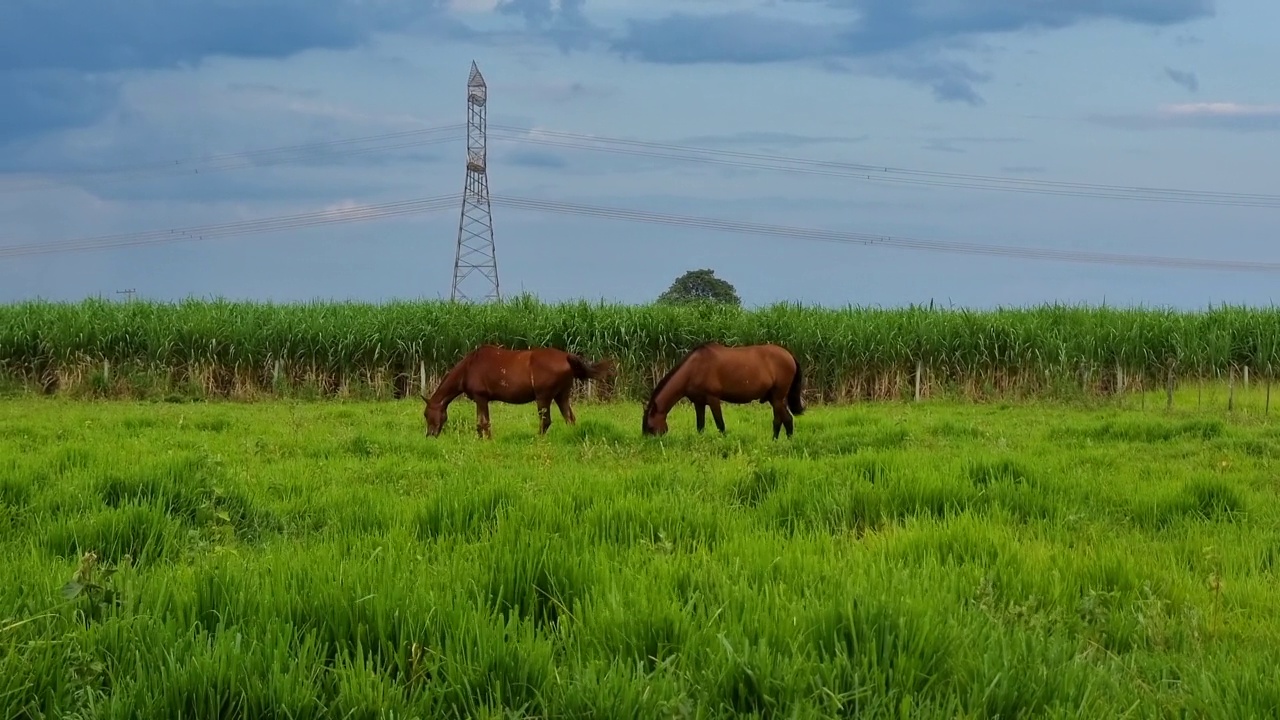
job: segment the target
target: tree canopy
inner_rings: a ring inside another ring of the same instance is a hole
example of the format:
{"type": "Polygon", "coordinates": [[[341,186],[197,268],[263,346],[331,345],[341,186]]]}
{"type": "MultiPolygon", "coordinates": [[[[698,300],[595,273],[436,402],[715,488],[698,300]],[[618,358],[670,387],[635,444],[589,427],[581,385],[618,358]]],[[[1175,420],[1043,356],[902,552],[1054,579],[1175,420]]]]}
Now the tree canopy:
{"type": "Polygon", "coordinates": [[[658,299],[658,303],[695,303],[702,302],[740,306],[741,301],[733,285],[721,278],[716,277],[713,270],[709,269],[689,270],[676,279],[658,299]]]}

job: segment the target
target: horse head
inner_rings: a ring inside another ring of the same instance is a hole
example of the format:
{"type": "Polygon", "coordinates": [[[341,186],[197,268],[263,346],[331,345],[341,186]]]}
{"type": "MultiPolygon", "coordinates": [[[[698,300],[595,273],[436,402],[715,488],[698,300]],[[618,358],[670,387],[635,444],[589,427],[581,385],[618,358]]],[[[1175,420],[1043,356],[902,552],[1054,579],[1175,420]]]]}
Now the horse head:
{"type": "Polygon", "coordinates": [[[432,403],[430,399],[424,394],[422,398],[425,404],[423,413],[426,426],[425,436],[429,438],[438,436],[447,420],[447,411],[442,403],[432,403]]]}
{"type": "Polygon", "coordinates": [[[642,435],[646,436],[661,435],[666,434],[667,430],[666,414],[657,412],[656,404],[651,399],[645,406],[642,416],[642,435]]]}

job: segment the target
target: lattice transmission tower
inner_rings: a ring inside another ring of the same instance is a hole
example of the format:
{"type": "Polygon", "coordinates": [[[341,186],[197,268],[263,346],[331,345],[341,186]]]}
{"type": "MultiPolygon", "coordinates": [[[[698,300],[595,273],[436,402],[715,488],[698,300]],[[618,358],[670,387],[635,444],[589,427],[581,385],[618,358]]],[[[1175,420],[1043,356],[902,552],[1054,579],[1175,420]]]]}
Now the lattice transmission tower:
{"type": "Polygon", "coordinates": [[[500,300],[500,295],[487,172],[487,125],[486,121],[487,85],[473,60],[468,81],[468,108],[466,173],[454,266],[451,301],[477,299],[500,300]],[[464,290],[464,280],[472,280],[464,290]]]}

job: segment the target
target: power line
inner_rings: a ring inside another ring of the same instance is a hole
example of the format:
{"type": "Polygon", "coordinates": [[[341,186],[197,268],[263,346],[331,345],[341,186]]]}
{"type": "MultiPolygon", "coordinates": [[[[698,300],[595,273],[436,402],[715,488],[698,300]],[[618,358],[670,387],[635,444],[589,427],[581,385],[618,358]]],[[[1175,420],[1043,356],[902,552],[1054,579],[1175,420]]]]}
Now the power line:
{"type": "Polygon", "coordinates": [[[1092,197],[1117,200],[1275,208],[1280,207],[1280,195],[1239,193],[1083,183],[930,171],[715,149],[540,130],[533,131],[513,126],[493,125],[495,140],[679,161],[711,164],[748,169],[767,170],[900,184],[1064,196],[1092,197]],[[536,132],[550,137],[512,136],[503,134],[536,132]]]}
{"type": "MultiPolygon", "coordinates": [[[[1058,181],[963,173],[955,173],[719,149],[502,125],[489,125],[494,140],[759,170],[775,171],[898,184],[1062,196],[1090,197],[1117,200],[1271,208],[1280,207],[1280,195],[1058,181]]],[[[308,159],[307,152],[364,142],[391,140],[398,142],[363,148],[339,149],[326,156],[343,157],[461,140],[463,123],[429,128],[211,156],[207,158],[151,163],[77,173],[64,173],[58,177],[92,176],[97,177],[134,172],[144,178],[178,174],[195,174],[290,163],[308,159]],[[289,152],[294,156],[272,157],[289,152]]],[[[47,183],[0,187],[0,191],[45,188],[47,183]]]]}
{"type": "Polygon", "coordinates": [[[282,165],[320,158],[343,158],[372,153],[426,146],[458,141],[464,137],[465,124],[456,124],[374,135],[213,155],[203,157],[46,174],[45,178],[0,184],[0,192],[14,192],[47,189],[57,183],[79,179],[97,182],[115,182],[207,173],[282,165]],[[343,147],[374,141],[395,141],[368,147],[343,147]],[[323,149],[329,152],[315,154],[323,149]]]}
{"type": "Polygon", "coordinates": [[[781,225],[773,225],[586,205],[577,205],[553,201],[494,196],[494,202],[514,209],[598,217],[608,219],[653,223],[734,233],[781,237],[867,246],[878,246],[952,253],[1001,256],[1028,259],[1054,260],[1083,263],[1133,265],[1195,269],[1265,272],[1280,272],[1280,263],[1252,261],[1238,261],[1071,251],[918,239],[911,237],[828,230],[781,225]]]}
{"type": "MultiPolygon", "coordinates": [[[[610,207],[567,203],[550,200],[504,196],[491,196],[493,203],[521,210],[711,230],[721,232],[866,246],[878,246],[932,252],[1095,264],[1132,265],[1185,269],[1280,273],[1280,263],[1104,253],[943,241],[897,236],[756,223],[610,207]]],[[[459,195],[404,200],[355,208],[268,218],[225,224],[102,236],[57,242],[0,247],[0,257],[15,257],[48,253],[85,251],[198,240],[208,238],[278,231],[439,211],[456,206],[459,195]]]]}
{"type": "Polygon", "coordinates": [[[46,254],[66,253],[193,241],[215,238],[274,232],[326,225],[347,223],[434,212],[453,207],[460,198],[458,194],[383,203],[219,224],[97,236],[47,243],[29,243],[20,245],[0,246],[0,257],[17,257],[46,254]]]}

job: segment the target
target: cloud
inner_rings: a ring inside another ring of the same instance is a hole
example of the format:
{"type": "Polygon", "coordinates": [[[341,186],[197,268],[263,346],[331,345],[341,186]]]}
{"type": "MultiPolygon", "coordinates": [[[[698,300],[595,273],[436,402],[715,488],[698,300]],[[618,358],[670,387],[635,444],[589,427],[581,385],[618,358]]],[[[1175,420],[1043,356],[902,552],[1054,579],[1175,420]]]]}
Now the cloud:
{"type": "Polygon", "coordinates": [[[562,169],[568,167],[568,162],[562,155],[551,152],[535,150],[516,149],[503,154],[503,162],[522,167],[550,169],[562,169]]]}
{"type": "Polygon", "coordinates": [[[585,0],[497,0],[495,9],[500,14],[524,18],[527,26],[554,43],[563,52],[585,49],[604,35],[603,30],[586,18],[584,11],[585,0]]]}
{"type": "Polygon", "coordinates": [[[701,15],[678,12],[657,19],[627,20],[624,34],[611,43],[611,49],[622,56],[652,63],[671,64],[728,63],[747,64],[779,62],[841,54],[841,29],[833,25],[823,26],[766,17],[747,12],[701,15]]]}
{"type": "Polygon", "coordinates": [[[614,88],[600,85],[589,85],[580,81],[546,83],[537,88],[540,99],[556,102],[567,102],[592,97],[606,97],[614,94],[614,88]]]}
{"type": "Polygon", "coordinates": [[[1094,115],[1088,119],[1094,123],[1121,129],[1140,130],[1179,128],[1208,129],[1241,132],[1265,132],[1280,131],[1280,104],[1251,104],[1231,102],[1202,102],[1175,104],[1162,106],[1154,112],[1120,115],[1094,115]]]}
{"type": "Polygon", "coordinates": [[[1199,87],[1198,78],[1194,72],[1184,71],[1179,70],[1166,66],[1163,71],[1168,79],[1193,93],[1198,91],[1199,87]]]}
{"type": "Polygon", "coordinates": [[[1162,106],[1161,112],[1167,115],[1176,116],[1239,116],[1272,115],[1280,112],[1280,105],[1275,104],[1267,105],[1254,105],[1231,102],[1203,102],[1199,103],[1183,103],[1162,106]]]}
{"type": "Polygon", "coordinates": [[[262,83],[195,83],[184,73],[138,77],[127,85],[121,106],[88,128],[32,136],[0,153],[0,185],[55,189],[64,195],[73,186],[102,199],[117,201],[156,199],[191,201],[328,199],[337,187],[357,198],[413,187],[424,166],[464,156],[464,134],[459,130],[387,137],[387,133],[430,128],[430,119],[395,111],[385,112],[325,99],[312,89],[289,90],[262,83]],[[348,138],[333,144],[334,136],[348,138]]]}
{"type": "Polygon", "coordinates": [[[974,106],[980,106],[985,102],[975,88],[975,84],[988,82],[990,74],[977,71],[963,62],[916,58],[899,54],[868,63],[867,72],[873,75],[893,77],[929,87],[937,100],[944,102],[961,102],[974,106]]]}
{"type": "Polygon", "coordinates": [[[377,31],[414,28],[430,33],[463,33],[465,28],[443,15],[444,0],[253,0],[202,0],[195,2],[144,0],[103,0],[85,3],[68,0],[6,0],[0,4],[0,97],[6,98],[0,126],[0,145],[23,137],[90,125],[107,113],[118,103],[120,82],[129,72],[190,67],[209,57],[283,58],[312,49],[342,50],[361,46],[377,31]]]}
{"type": "Polygon", "coordinates": [[[1016,137],[957,136],[952,137],[942,137],[930,139],[923,149],[942,152],[959,153],[965,153],[969,151],[963,145],[1015,143],[1025,142],[1026,138],[1016,137]]]}
{"type": "Polygon", "coordinates": [[[4,111],[0,113],[0,146],[9,140],[55,131],[90,126],[99,120],[114,107],[118,97],[120,83],[117,79],[88,75],[73,71],[46,68],[28,71],[0,70],[0,98],[4,98],[4,111]]]}
{"type": "MultiPolygon", "coordinates": [[[[1093,21],[1106,20],[1162,27],[1213,16],[1214,0],[1115,0],[1082,2],[1078,0],[1042,0],[1032,3],[1003,0],[826,0],[825,7],[838,14],[827,22],[774,17],[747,11],[698,14],[676,12],[656,19],[629,19],[622,35],[611,42],[611,50],[624,57],[645,62],[672,64],[719,63],[754,64],[818,59],[827,64],[842,58],[861,62],[863,72],[894,77],[928,87],[940,101],[982,104],[976,87],[990,77],[962,62],[944,59],[943,52],[974,41],[984,35],[1043,29],[1062,29],[1093,21]]],[[[810,0],[778,0],[775,7],[814,8],[810,0]]]]}
{"type": "Polygon", "coordinates": [[[126,179],[117,182],[115,178],[77,180],[74,185],[98,200],[117,203],[146,203],[165,202],[206,206],[231,202],[274,207],[280,203],[310,203],[328,201],[336,192],[363,197],[382,197],[411,194],[405,173],[394,178],[369,172],[358,175],[308,172],[301,169],[305,164],[297,164],[294,168],[252,173],[236,172],[203,174],[185,177],[126,179]]]}
{"type": "Polygon", "coordinates": [[[692,136],[676,140],[675,144],[701,146],[739,146],[743,145],[785,147],[798,147],[817,144],[834,144],[863,142],[869,139],[869,135],[853,136],[815,136],[769,131],[750,131],[726,134],[692,136]]]}
{"type": "Polygon", "coordinates": [[[593,99],[601,99],[615,96],[618,87],[609,84],[595,83],[586,83],[579,80],[559,79],[543,79],[531,82],[504,84],[506,83],[490,83],[489,87],[506,95],[517,95],[538,102],[568,103],[593,99]]]}
{"type": "Polygon", "coordinates": [[[64,0],[9,0],[0,11],[0,69],[15,70],[50,68],[98,72],[192,65],[209,56],[220,55],[255,58],[281,58],[309,49],[347,49],[363,43],[372,32],[397,28],[439,11],[441,0],[362,2],[358,0],[201,0],[197,2],[142,0],[103,0],[89,4],[64,0]]]}

